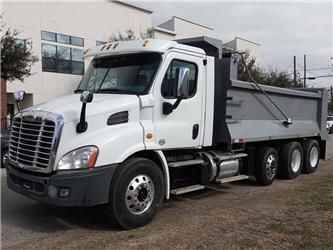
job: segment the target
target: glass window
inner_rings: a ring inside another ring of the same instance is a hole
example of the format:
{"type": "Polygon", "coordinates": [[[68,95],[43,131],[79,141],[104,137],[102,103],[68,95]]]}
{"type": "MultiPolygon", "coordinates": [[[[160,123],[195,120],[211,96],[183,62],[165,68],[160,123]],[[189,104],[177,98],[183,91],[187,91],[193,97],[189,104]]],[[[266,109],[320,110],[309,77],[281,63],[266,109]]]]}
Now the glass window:
{"type": "Polygon", "coordinates": [[[25,46],[25,40],[23,39],[15,38],[15,43],[16,45],[25,46]]]}
{"type": "Polygon", "coordinates": [[[83,38],[75,37],[71,36],[71,44],[73,45],[80,46],[84,46],[84,40],[83,38]]]}
{"type": "Polygon", "coordinates": [[[122,55],[99,58],[94,59],[91,63],[78,88],[80,90],[89,90],[97,92],[112,93],[139,94],[143,94],[147,92],[153,80],[159,64],[160,64],[161,56],[157,53],[144,53],[139,54],[122,55]]]}
{"type": "Polygon", "coordinates": [[[57,59],[60,60],[70,60],[71,58],[70,49],[69,47],[57,46],[57,59]]]}
{"type": "Polygon", "coordinates": [[[72,61],[71,66],[72,74],[83,75],[84,71],[84,63],[82,62],[76,62],[72,61]]]}
{"type": "Polygon", "coordinates": [[[42,57],[53,58],[55,59],[56,57],[57,49],[55,45],[46,44],[42,44],[42,57]]]}
{"type": "Polygon", "coordinates": [[[194,95],[196,91],[197,79],[197,68],[196,64],[184,61],[178,60],[173,60],[170,64],[168,68],[162,83],[161,91],[164,98],[177,98],[177,82],[175,78],[176,78],[176,70],[180,68],[188,68],[189,70],[189,97],[194,96],[194,95]]]}
{"type": "Polygon", "coordinates": [[[71,73],[71,61],[63,60],[57,60],[57,72],[62,73],[71,73]]]}
{"type": "Polygon", "coordinates": [[[96,46],[103,45],[107,43],[108,42],[100,41],[96,41],[96,46]]]}
{"type": "Polygon", "coordinates": [[[57,34],[57,42],[61,43],[70,44],[70,36],[61,34],[57,34]]]}
{"type": "Polygon", "coordinates": [[[72,61],[83,62],[83,50],[81,49],[77,49],[73,48],[71,49],[72,51],[72,61]]]}
{"type": "Polygon", "coordinates": [[[56,41],[56,33],[52,32],[45,31],[41,31],[41,39],[43,40],[52,41],[56,41]]]}
{"type": "Polygon", "coordinates": [[[42,60],[42,69],[43,71],[56,72],[56,59],[54,58],[49,58],[43,57],[42,60]]]}

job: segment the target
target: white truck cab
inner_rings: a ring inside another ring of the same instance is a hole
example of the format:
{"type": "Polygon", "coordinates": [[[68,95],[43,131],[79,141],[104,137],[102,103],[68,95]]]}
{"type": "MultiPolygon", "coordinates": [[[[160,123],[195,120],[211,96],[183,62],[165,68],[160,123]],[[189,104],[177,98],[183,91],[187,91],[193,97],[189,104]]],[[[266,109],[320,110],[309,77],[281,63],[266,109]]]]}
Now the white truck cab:
{"type": "Polygon", "coordinates": [[[172,194],[176,195],[205,188],[208,183],[218,185],[255,176],[259,184],[266,185],[272,184],[280,167],[284,177],[295,178],[303,170],[308,173],[315,172],[325,144],[322,122],[327,118],[317,115],[318,106],[324,108],[324,90],[305,91],[287,90],[269,87],[257,87],[250,83],[233,80],[233,73],[238,63],[233,55],[222,58],[222,42],[212,38],[202,37],[177,42],[151,39],[108,43],[85,51],[85,56],[93,58],[75,93],[29,108],[18,113],[13,120],[8,161],[6,165],[8,186],[15,191],[37,200],[57,206],[90,206],[106,204],[106,215],[122,227],[129,229],[144,225],[152,220],[163,200],[172,194]],[[299,102],[287,109],[289,118],[286,124],[283,116],[265,96],[268,92],[276,96],[275,101],[285,108],[297,97],[299,102]],[[300,105],[308,107],[314,114],[299,111],[300,105]],[[284,165],[279,167],[279,159],[284,165]]]}

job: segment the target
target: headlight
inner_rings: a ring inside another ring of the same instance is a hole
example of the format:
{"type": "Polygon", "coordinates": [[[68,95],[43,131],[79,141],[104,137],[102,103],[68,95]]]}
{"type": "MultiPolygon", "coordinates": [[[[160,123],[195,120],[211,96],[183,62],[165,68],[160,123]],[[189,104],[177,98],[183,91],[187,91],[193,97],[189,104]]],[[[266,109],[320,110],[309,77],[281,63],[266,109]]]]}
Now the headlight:
{"type": "Polygon", "coordinates": [[[89,146],[85,147],[79,148],[68,153],[62,157],[57,166],[57,170],[62,170],[81,169],[87,169],[93,167],[96,161],[98,152],[98,148],[94,146],[89,146]]]}

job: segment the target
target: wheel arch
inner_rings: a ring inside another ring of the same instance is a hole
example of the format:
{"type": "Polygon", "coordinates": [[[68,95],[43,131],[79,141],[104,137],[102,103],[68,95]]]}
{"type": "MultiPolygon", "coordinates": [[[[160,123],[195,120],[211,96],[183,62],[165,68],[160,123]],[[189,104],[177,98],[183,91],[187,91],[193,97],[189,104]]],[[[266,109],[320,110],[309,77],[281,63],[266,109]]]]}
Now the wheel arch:
{"type": "Polygon", "coordinates": [[[138,157],[144,158],[152,161],[156,164],[158,165],[162,172],[164,178],[165,184],[165,198],[169,200],[170,194],[170,178],[168,166],[166,159],[163,152],[160,150],[143,150],[135,153],[129,156],[126,160],[131,158],[138,157]]]}

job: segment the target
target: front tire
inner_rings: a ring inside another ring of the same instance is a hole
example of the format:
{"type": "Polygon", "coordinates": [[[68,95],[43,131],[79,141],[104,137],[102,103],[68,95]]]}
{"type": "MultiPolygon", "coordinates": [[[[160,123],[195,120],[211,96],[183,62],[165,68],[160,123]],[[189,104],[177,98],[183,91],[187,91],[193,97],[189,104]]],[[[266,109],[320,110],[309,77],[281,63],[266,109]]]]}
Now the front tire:
{"type": "Polygon", "coordinates": [[[152,221],[161,205],[163,201],[165,189],[163,174],[159,167],[152,161],[142,158],[132,158],[120,165],[111,183],[109,204],[106,207],[106,212],[109,219],[114,223],[125,229],[133,229],[147,224],[152,221]]]}
{"type": "Polygon", "coordinates": [[[317,168],[319,163],[320,153],[320,148],[318,142],[315,140],[307,140],[303,145],[304,160],[303,171],[304,173],[308,173],[309,174],[315,172],[317,168]]]}
{"type": "Polygon", "coordinates": [[[300,143],[296,142],[291,142],[284,145],[281,150],[280,157],[280,174],[282,178],[289,179],[293,179],[295,178],[301,173],[303,164],[303,149],[300,143]]]}
{"type": "Polygon", "coordinates": [[[255,177],[258,184],[264,186],[272,184],[276,176],[278,168],[278,157],[277,153],[275,149],[270,147],[265,147],[260,149],[258,153],[256,158],[255,177]]]}

